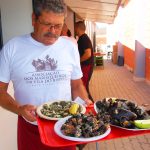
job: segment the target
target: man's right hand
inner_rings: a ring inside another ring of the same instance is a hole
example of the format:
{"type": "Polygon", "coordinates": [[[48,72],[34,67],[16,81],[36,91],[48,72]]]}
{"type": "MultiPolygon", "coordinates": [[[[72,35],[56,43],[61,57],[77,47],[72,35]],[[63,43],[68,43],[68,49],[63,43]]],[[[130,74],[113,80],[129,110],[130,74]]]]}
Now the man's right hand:
{"type": "Polygon", "coordinates": [[[32,122],[36,121],[36,111],[35,113],[36,109],[36,106],[30,105],[26,104],[28,105],[25,105],[19,106],[18,110],[18,114],[20,115],[29,121],[32,122]]]}

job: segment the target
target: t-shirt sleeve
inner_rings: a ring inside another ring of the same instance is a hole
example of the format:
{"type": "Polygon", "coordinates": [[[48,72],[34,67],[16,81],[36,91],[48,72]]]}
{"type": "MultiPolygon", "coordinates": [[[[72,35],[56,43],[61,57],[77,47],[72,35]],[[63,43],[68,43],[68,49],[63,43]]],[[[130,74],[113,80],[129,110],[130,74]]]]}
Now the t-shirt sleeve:
{"type": "Polygon", "coordinates": [[[0,52],[0,81],[2,82],[9,83],[10,79],[10,57],[9,48],[9,44],[8,44],[4,46],[0,52]]]}
{"type": "Polygon", "coordinates": [[[77,45],[74,45],[73,55],[74,63],[73,69],[71,77],[72,80],[74,80],[82,78],[83,75],[81,70],[80,61],[79,51],[78,50],[77,45]]]}
{"type": "Polygon", "coordinates": [[[82,40],[82,45],[84,50],[89,49],[87,48],[91,48],[91,43],[89,39],[90,38],[84,37],[82,40]]]}

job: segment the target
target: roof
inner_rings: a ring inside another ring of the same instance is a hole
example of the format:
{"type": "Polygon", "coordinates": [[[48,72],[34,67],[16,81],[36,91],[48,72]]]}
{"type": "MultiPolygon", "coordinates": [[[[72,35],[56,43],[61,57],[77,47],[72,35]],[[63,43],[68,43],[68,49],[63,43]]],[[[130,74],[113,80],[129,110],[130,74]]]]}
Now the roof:
{"type": "Polygon", "coordinates": [[[117,14],[118,9],[120,5],[124,5],[128,0],[65,0],[65,2],[69,8],[77,14],[81,19],[91,21],[97,22],[106,23],[110,24],[113,23],[115,18],[117,14]]]}

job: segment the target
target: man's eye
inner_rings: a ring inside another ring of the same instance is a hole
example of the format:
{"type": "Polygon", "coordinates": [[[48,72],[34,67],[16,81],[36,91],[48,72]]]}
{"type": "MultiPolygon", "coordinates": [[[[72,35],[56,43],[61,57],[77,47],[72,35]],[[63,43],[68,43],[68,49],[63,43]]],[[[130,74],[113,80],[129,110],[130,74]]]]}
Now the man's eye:
{"type": "Polygon", "coordinates": [[[54,28],[61,28],[63,26],[59,24],[54,26],[56,27],[54,28]]]}
{"type": "Polygon", "coordinates": [[[44,25],[49,26],[53,26],[53,25],[46,23],[44,23],[44,25]]]}

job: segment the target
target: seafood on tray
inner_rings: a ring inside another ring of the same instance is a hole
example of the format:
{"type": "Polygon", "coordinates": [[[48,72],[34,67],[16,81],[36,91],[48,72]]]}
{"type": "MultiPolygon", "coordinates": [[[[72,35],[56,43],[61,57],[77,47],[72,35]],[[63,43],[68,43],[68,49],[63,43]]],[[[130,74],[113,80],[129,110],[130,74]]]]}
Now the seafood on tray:
{"type": "Polygon", "coordinates": [[[110,124],[118,126],[125,128],[131,129],[135,129],[137,127],[135,123],[135,120],[146,120],[150,119],[150,115],[144,110],[144,108],[139,106],[134,102],[123,99],[111,98],[104,98],[103,100],[95,102],[95,108],[96,112],[101,114],[101,116],[109,115],[110,117],[110,124]]]}
{"type": "Polygon", "coordinates": [[[62,101],[56,101],[44,103],[44,104],[39,106],[36,111],[39,116],[45,119],[52,120],[59,120],[60,118],[64,118],[64,117],[72,115],[72,114],[85,113],[86,109],[83,105],[77,103],[72,101],[66,101],[60,100],[62,101]]]}
{"type": "Polygon", "coordinates": [[[80,114],[74,115],[67,120],[61,127],[61,131],[64,135],[72,137],[83,138],[88,138],[102,135],[103,134],[110,128],[109,123],[109,117],[105,116],[105,118],[102,118],[99,114],[95,115],[91,113],[87,114],[80,114]]]}

